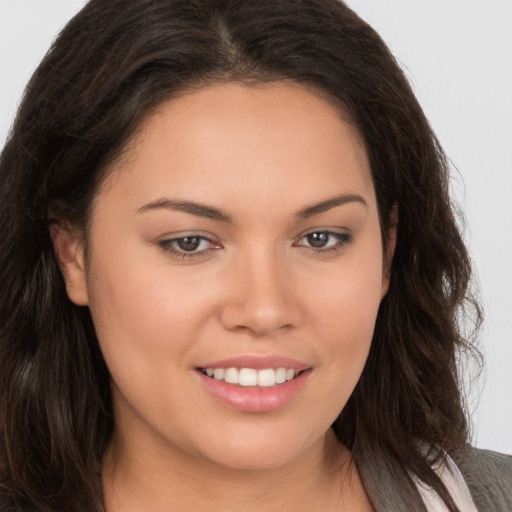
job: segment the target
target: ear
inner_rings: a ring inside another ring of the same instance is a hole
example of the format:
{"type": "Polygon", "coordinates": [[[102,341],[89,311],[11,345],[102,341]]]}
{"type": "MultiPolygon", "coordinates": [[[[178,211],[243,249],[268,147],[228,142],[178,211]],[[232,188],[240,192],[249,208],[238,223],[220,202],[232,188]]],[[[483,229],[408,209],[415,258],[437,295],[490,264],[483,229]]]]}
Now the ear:
{"type": "Polygon", "coordinates": [[[58,223],[51,224],[50,232],[55,252],[66,284],[66,288],[69,299],[77,305],[84,306],[88,304],[87,282],[86,277],[84,247],[83,235],[66,223],[58,223]]]}
{"type": "Polygon", "coordinates": [[[384,249],[383,274],[383,278],[381,298],[385,296],[389,288],[392,263],[397,241],[397,231],[399,218],[398,211],[398,206],[395,202],[390,212],[389,225],[387,236],[387,243],[384,249]]]}

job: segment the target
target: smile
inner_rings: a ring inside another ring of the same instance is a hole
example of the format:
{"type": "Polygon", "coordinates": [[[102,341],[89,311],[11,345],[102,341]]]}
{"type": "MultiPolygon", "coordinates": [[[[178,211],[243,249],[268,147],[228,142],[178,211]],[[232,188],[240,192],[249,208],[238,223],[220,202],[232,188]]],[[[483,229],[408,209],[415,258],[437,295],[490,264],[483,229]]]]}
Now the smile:
{"type": "Polygon", "coordinates": [[[223,381],[227,383],[245,387],[271,387],[282,384],[293,379],[298,376],[301,372],[292,368],[280,367],[275,369],[271,368],[262,369],[258,370],[253,368],[240,368],[230,367],[228,368],[215,368],[199,369],[203,374],[217,381],[223,381]]]}

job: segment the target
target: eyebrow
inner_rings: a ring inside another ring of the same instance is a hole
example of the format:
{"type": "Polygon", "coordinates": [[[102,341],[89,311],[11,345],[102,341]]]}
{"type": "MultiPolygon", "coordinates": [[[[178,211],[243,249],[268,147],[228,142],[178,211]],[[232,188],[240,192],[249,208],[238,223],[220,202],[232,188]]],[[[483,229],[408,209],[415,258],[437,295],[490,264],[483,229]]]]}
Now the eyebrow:
{"type": "Polygon", "coordinates": [[[363,197],[357,194],[341,194],[329,199],[327,199],[321,202],[305,208],[299,211],[295,216],[300,219],[305,219],[329,210],[335,207],[354,202],[360,203],[366,207],[368,207],[367,203],[363,197]]]}
{"type": "MultiPolygon", "coordinates": [[[[181,212],[221,222],[229,223],[232,222],[232,216],[226,212],[215,207],[192,201],[169,199],[171,198],[162,198],[151,202],[143,206],[136,211],[139,213],[162,208],[181,212]]],[[[331,209],[349,203],[356,202],[368,207],[367,203],[363,197],[357,194],[341,194],[307,207],[296,213],[296,218],[301,219],[306,219],[313,216],[327,211],[331,209]]]]}
{"type": "Polygon", "coordinates": [[[140,208],[139,208],[138,212],[143,212],[160,208],[169,209],[182,212],[201,217],[223,222],[232,222],[232,217],[227,213],[217,208],[196,202],[181,200],[175,200],[167,198],[162,198],[147,204],[140,208]]]}

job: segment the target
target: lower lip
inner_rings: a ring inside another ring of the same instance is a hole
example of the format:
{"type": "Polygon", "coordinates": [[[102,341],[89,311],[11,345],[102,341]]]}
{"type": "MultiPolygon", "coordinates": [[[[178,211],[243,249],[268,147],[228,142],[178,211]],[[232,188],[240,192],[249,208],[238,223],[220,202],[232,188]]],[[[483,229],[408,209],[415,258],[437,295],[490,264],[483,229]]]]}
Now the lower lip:
{"type": "Polygon", "coordinates": [[[269,412],[274,411],[283,407],[294,399],[303,389],[311,372],[311,368],[302,372],[295,378],[287,382],[270,387],[245,387],[216,380],[207,376],[200,371],[197,371],[202,383],[206,388],[209,393],[222,403],[232,408],[246,412],[269,412]]]}

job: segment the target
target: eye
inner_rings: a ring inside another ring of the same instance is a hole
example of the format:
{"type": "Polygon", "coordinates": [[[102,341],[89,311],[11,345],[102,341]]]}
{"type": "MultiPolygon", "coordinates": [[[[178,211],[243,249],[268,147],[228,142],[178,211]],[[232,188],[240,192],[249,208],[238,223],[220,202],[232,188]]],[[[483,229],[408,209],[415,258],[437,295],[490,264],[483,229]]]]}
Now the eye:
{"type": "Polygon", "coordinates": [[[197,250],[200,246],[206,242],[206,239],[198,236],[189,236],[182,238],[176,239],[174,242],[179,249],[186,252],[192,252],[197,250]]]}
{"type": "Polygon", "coordinates": [[[184,259],[203,255],[213,249],[219,248],[219,245],[208,238],[200,235],[193,234],[182,237],[159,241],[158,244],[163,250],[174,256],[184,259]]]}
{"type": "Polygon", "coordinates": [[[337,251],[347,244],[352,241],[352,236],[347,233],[342,233],[326,230],[321,230],[308,233],[301,238],[299,240],[296,244],[298,246],[314,249],[320,252],[337,251]]]}
{"type": "Polygon", "coordinates": [[[315,232],[309,234],[305,237],[308,243],[313,247],[318,248],[322,248],[328,245],[330,238],[332,238],[330,233],[326,232],[315,232]]]}

